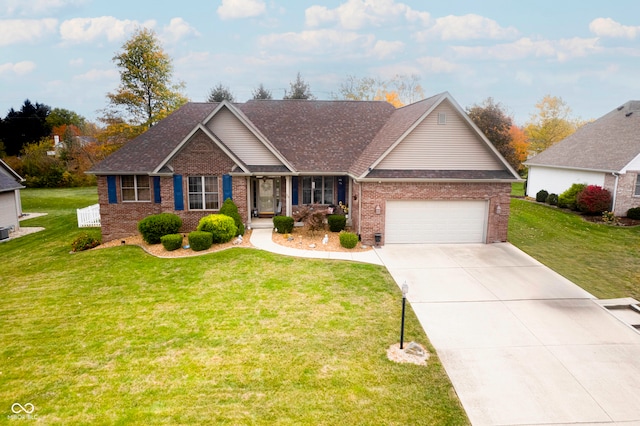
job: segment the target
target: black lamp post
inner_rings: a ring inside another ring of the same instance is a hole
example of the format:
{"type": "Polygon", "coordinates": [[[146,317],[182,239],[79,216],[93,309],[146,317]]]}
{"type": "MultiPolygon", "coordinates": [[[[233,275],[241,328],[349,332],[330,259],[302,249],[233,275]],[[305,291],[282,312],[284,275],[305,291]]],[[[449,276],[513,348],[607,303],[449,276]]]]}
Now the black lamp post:
{"type": "Polygon", "coordinates": [[[401,324],[400,345],[400,349],[403,349],[404,332],[405,314],[406,297],[408,293],[408,285],[405,280],[401,288],[402,292],[402,313],[401,324]]]}

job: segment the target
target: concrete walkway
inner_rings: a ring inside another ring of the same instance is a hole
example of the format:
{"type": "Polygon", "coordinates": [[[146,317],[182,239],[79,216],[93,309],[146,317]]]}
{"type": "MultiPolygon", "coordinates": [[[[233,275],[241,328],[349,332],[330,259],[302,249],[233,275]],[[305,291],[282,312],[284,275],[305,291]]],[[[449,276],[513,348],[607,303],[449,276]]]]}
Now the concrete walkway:
{"type": "Polygon", "coordinates": [[[351,260],[385,265],[399,286],[406,281],[410,287],[408,300],[438,354],[473,425],[640,425],[640,333],[618,319],[597,303],[590,294],[509,244],[417,245],[390,245],[364,253],[353,253],[350,259],[342,254],[284,248],[271,241],[271,230],[253,230],[251,241],[256,247],[286,255],[351,260]]]}

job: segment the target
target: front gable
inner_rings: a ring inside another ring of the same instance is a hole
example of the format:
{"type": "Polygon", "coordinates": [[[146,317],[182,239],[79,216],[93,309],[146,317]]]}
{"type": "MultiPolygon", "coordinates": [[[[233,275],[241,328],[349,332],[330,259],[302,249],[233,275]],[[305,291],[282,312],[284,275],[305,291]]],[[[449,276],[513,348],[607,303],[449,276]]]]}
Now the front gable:
{"type": "Polygon", "coordinates": [[[407,134],[394,145],[373,168],[378,171],[387,170],[475,170],[488,171],[505,170],[505,164],[496,153],[460,113],[454,104],[447,97],[433,109],[407,134]]]}
{"type": "Polygon", "coordinates": [[[284,166],[289,169],[288,165],[283,157],[279,156],[275,149],[272,147],[257,134],[257,130],[249,128],[249,123],[242,122],[240,113],[232,111],[233,107],[225,102],[204,121],[204,126],[208,129],[218,138],[245,164],[251,169],[251,166],[284,166]]]}

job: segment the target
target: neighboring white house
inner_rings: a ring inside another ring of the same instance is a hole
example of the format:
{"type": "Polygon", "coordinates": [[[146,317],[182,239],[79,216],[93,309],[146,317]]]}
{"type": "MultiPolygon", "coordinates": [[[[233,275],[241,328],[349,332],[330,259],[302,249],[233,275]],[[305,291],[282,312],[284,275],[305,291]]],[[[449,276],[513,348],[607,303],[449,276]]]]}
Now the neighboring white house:
{"type": "Polygon", "coordinates": [[[20,184],[25,180],[0,159],[0,228],[8,228],[19,229],[19,218],[22,214],[21,200],[20,195],[20,189],[25,188],[20,184]]]}
{"type": "Polygon", "coordinates": [[[574,183],[600,186],[609,190],[613,197],[613,211],[619,216],[625,216],[629,208],[640,206],[640,182],[638,177],[640,173],[640,101],[629,101],[593,122],[585,125],[579,129],[575,133],[554,145],[524,163],[529,169],[526,195],[534,198],[538,191],[545,190],[551,193],[560,194],[566,190],[574,183]]]}

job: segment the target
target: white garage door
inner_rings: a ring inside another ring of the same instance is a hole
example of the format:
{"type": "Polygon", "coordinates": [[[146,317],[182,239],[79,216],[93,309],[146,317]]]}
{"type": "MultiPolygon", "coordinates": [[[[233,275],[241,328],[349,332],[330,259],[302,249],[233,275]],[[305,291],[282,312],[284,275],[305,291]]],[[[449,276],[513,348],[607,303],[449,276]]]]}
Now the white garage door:
{"type": "Polygon", "coordinates": [[[487,201],[387,201],[386,206],[385,244],[402,243],[485,243],[487,220],[487,201]]]}

